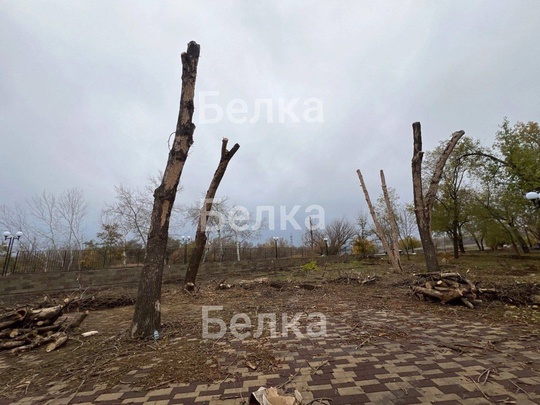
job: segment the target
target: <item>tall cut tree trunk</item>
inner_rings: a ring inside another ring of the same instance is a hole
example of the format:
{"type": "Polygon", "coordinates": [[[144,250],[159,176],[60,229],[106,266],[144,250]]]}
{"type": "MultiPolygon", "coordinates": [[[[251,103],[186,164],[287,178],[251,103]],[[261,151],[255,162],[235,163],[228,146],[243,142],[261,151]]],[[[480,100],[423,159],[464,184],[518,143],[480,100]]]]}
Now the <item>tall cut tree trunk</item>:
{"type": "Polygon", "coordinates": [[[386,206],[392,233],[392,247],[393,253],[397,267],[396,266],[396,270],[403,271],[401,263],[400,255],[399,250],[399,233],[397,224],[394,212],[390,202],[383,170],[380,170],[381,185],[386,206]]]}
{"type": "Polygon", "coordinates": [[[182,85],[179,112],[174,141],[171,149],[161,183],[154,192],[154,201],[149,232],[147,242],[147,251],[139,283],[138,293],[130,333],[131,338],[146,338],[152,336],[155,331],[161,331],[161,295],[162,277],[167,246],[170,217],[176,195],[179,182],[188,153],[193,141],[195,126],[192,121],[194,109],[194,95],[200,49],[199,45],[193,41],[188,44],[187,52],[182,53],[182,85]]]}
{"type": "Polygon", "coordinates": [[[207,240],[206,232],[206,228],[211,211],[214,198],[218,188],[230,161],[239,148],[239,144],[235,144],[229,152],[227,149],[228,138],[223,138],[222,142],[221,155],[219,163],[206,194],[205,199],[201,208],[195,239],[195,246],[190,258],[184,282],[184,287],[189,290],[193,289],[204,252],[207,240]]]}
{"type": "Polygon", "coordinates": [[[424,153],[422,149],[421,125],[418,121],[413,124],[413,148],[412,168],[413,190],[416,220],[425,257],[428,272],[438,272],[440,271],[435,244],[434,244],[431,232],[431,213],[437,192],[440,179],[442,175],[445,164],[458,141],[464,135],[464,131],[456,131],[452,136],[438,160],[427,192],[424,197],[422,182],[422,162],[424,153]]]}
{"type": "Polygon", "coordinates": [[[366,201],[380,240],[387,254],[391,264],[393,268],[397,271],[401,271],[401,266],[398,261],[385,236],[383,228],[379,221],[372,203],[361,172],[358,168],[357,172],[360,182],[366,201]]]}

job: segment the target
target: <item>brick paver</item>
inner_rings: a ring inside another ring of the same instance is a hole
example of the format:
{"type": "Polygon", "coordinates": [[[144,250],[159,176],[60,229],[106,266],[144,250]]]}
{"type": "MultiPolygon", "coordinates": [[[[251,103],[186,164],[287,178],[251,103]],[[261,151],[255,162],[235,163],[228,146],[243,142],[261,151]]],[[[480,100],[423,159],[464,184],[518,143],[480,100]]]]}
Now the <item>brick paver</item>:
{"type": "MultiPolygon", "coordinates": [[[[246,402],[250,392],[261,386],[280,385],[292,380],[283,387],[288,393],[297,388],[306,400],[324,397],[331,398],[333,404],[387,404],[394,405],[417,404],[468,404],[499,403],[540,404],[540,345],[538,335],[522,335],[511,327],[436,318],[413,312],[364,310],[356,311],[344,309],[346,322],[327,317],[327,337],[296,339],[293,333],[286,337],[271,338],[275,347],[283,348],[273,354],[281,360],[281,367],[272,374],[261,374],[247,368],[239,361],[228,370],[236,377],[212,384],[174,384],[158,390],[146,391],[137,386],[137,378],[145,370],[135,370],[127,376],[132,383],[105,390],[100,387],[78,393],[73,397],[52,399],[40,397],[21,399],[18,404],[38,403],[59,404],[105,403],[110,404],[205,404],[238,405],[246,402]],[[488,369],[490,377],[484,382],[484,378],[488,369]]],[[[235,339],[218,341],[225,354],[222,364],[238,355],[241,359],[244,343],[235,339]]]]}

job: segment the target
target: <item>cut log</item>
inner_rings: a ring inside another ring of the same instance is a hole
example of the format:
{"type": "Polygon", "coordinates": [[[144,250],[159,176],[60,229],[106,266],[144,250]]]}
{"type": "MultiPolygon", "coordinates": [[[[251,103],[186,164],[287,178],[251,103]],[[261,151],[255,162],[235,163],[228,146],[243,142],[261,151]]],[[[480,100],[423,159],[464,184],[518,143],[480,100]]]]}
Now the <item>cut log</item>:
{"type": "Polygon", "coordinates": [[[24,322],[28,316],[28,310],[23,308],[22,308],[15,311],[5,314],[0,317],[0,330],[3,330],[9,328],[15,327],[20,324],[24,322]]]}
{"type": "Polygon", "coordinates": [[[471,309],[474,309],[474,305],[465,297],[461,297],[460,299],[462,303],[471,309]]]}
{"type": "Polygon", "coordinates": [[[17,348],[17,347],[25,345],[28,342],[15,340],[13,341],[9,341],[1,343],[0,344],[0,350],[5,350],[17,348]]]}
{"type": "Polygon", "coordinates": [[[46,350],[46,352],[50,352],[60,347],[65,344],[68,339],[68,337],[65,333],[58,336],[55,341],[47,345],[46,350]]]}
{"type": "Polygon", "coordinates": [[[46,323],[53,323],[62,313],[64,307],[62,304],[57,306],[51,307],[33,310],[30,311],[29,320],[38,324],[38,326],[44,325],[46,323]]]}
{"type": "Polygon", "coordinates": [[[452,291],[446,292],[442,292],[435,289],[430,289],[422,287],[413,287],[413,293],[420,293],[427,296],[439,299],[443,304],[445,304],[458,298],[461,298],[463,294],[458,288],[452,291]]]}
{"type": "Polygon", "coordinates": [[[13,354],[17,354],[31,350],[53,341],[55,341],[58,336],[58,334],[54,334],[52,335],[43,337],[39,337],[39,336],[29,344],[12,349],[11,352],[13,354]]]}

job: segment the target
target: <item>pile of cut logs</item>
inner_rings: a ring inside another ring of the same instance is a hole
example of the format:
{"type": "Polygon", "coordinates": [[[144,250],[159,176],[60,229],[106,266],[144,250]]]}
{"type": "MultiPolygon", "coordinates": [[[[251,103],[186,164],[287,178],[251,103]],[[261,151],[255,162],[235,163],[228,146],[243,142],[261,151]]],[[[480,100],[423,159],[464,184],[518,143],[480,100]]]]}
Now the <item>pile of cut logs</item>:
{"type": "Polygon", "coordinates": [[[36,309],[22,308],[0,315],[0,350],[9,350],[14,354],[18,354],[45,345],[47,352],[53,351],[66,343],[69,333],[80,325],[88,314],[88,311],[77,313],[72,316],[63,315],[64,308],[71,302],[67,299],[64,304],[45,308],[36,309]]]}
{"type": "Polygon", "coordinates": [[[479,290],[475,284],[458,273],[421,273],[413,275],[416,277],[413,287],[411,286],[413,294],[417,297],[423,300],[427,299],[438,300],[443,304],[452,303],[460,303],[472,309],[474,308],[474,305],[482,302],[479,298],[479,290]]]}

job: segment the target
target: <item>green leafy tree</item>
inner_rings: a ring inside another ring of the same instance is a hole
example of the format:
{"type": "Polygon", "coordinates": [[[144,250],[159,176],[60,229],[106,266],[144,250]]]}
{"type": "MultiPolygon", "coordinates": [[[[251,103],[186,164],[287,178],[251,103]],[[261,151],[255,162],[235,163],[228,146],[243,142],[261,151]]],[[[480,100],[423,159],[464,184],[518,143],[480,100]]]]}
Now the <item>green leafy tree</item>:
{"type": "MultiPolygon", "coordinates": [[[[497,133],[491,154],[485,154],[480,177],[482,182],[482,203],[487,213],[505,232],[516,253],[519,254],[519,246],[525,254],[530,251],[526,236],[527,217],[531,217],[534,207],[523,197],[527,191],[540,190],[540,139],[540,126],[535,122],[522,123],[518,122],[512,127],[506,118],[497,133]]],[[[538,232],[538,222],[533,225],[533,231],[538,232]]]]}
{"type": "MultiPolygon", "coordinates": [[[[443,170],[432,214],[432,229],[436,232],[444,232],[449,236],[453,243],[454,258],[459,258],[460,253],[464,253],[463,234],[464,227],[470,216],[469,208],[471,190],[474,186],[474,173],[479,164],[479,158],[472,154],[484,151],[479,141],[464,135],[450,156],[443,170]]],[[[426,154],[425,163],[427,167],[434,168],[437,161],[444,150],[445,144],[441,143],[438,147],[426,154]]]]}
{"type": "Polygon", "coordinates": [[[360,256],[365,257],[375,254],[377,250],[377,248],[373,242],[369,239],[358,236],[353,243],[353,253],[360,256]]]}

